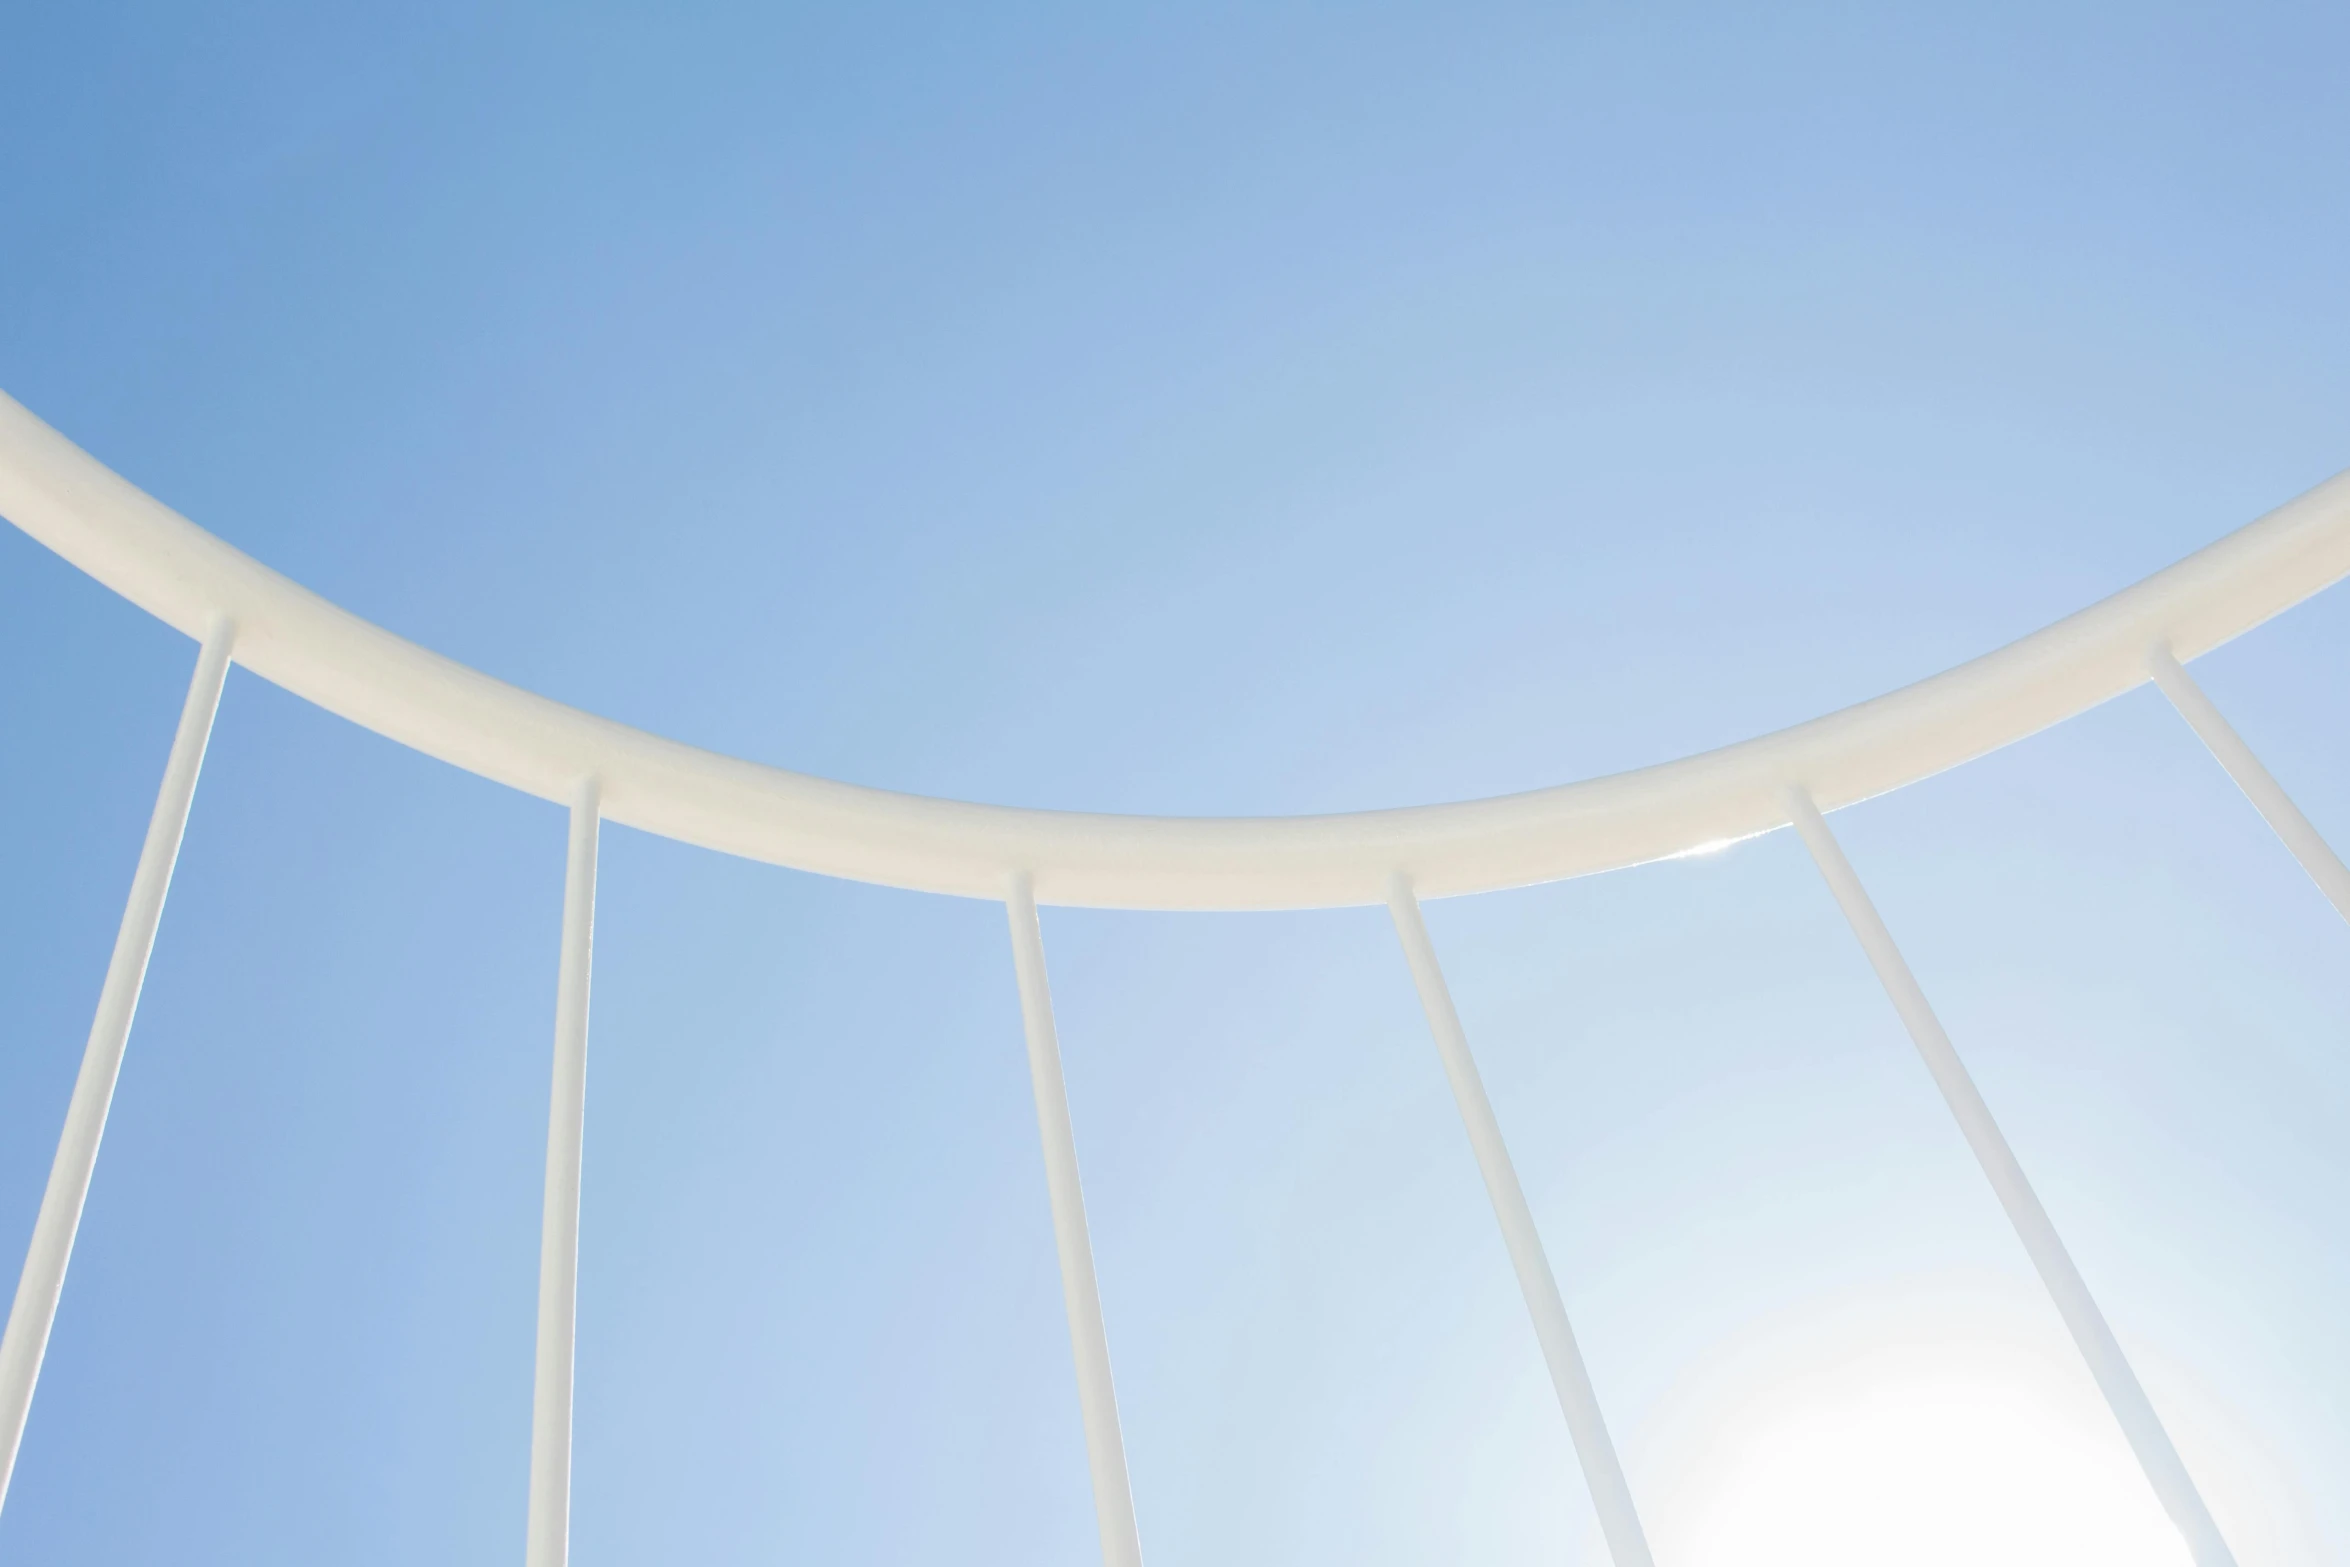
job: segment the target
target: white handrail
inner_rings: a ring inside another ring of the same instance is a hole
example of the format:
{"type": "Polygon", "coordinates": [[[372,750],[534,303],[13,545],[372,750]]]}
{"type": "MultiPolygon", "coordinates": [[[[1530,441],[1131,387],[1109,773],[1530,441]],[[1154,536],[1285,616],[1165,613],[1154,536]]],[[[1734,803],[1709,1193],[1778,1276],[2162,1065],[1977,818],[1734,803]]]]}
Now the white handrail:
{"type": "Polygon", "coordinates": [[[2153,645],[2191,660],[2350,574],[2350,472],[2339,476],[2147,579],[2010,645],[1900,690],[1740,744],[1617,775],[1481,801],[1293,818],[1159,818],[1030,810],[918,797],[812,777],[690,747],[538,696],[426,650],[322,599],[170,511],[0,393],[0,515],[139,606],[194,637],[221,615],[239,624],[237,662],[297,695],[418,751],[549,800],[568,803],[582,778],[600,778],[606,819],[738,856],[859,881],[997,900],[1010,875],[1027,874],[1042,904],[1177,910],[1300,908],[1383,904],[1390,876],[1402,872],[1425,898],[1523,886],[1641,863],[1785,825],[1784,789],[1800,783],[1825,811],[1895,789],[2027,736],[2143,683],[2153,645]]]}

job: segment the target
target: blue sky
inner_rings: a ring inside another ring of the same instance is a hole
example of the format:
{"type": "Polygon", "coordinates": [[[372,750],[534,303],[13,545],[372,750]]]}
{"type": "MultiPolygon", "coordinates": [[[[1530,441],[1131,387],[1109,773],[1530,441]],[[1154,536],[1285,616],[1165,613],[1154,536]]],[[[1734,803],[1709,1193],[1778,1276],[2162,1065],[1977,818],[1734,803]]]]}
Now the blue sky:
{"type": "MultiPolygon", "coordinates": [[[[1029,804],[1200,813],[1339,809],[1522,789],[1725,743],[1932,673],[2140,577],[2349,463],[2350,27],[2336,8],[1675,9],[571,10],[83,7],[14,18],[0,68],[0,387],[178,510],[350,609],[518,684],[704,745],[875,785],[1029,804]]],[[[562,813],[420,758],[232,675],[0,1538],[11,1561],[506,1562],[520,1554],[539,1191],[563,846],[562,813]]],[[[589,1081],[573,1560],[1085,1562],[1094,1535],[1001,909],[828,883],[607,828],[589,1081]]],[[[1384,914],[1168,917],[1045,911],[1046,933],[1146,1552],[1160,1564],[1603,1560],[1535,1348],[1384,914]]],[[[2250,1564],[2348,1553],[2350,937],[2175,717],[2150,692],[1835,821],[2250,1564]]],[[[1664,1561],[1711,1561],[1656,1515],[1716,1506],[1690,1444],[1800,1398],[1863,1348],[2046,1359],[2052,1400],[2080,1392],[2024,1261],[1800,847],[1781,833],[1715,857],[1430,909],[1430,921],[1664,1561]]],[[[12,531],[0,531],[0,964],[0,1256],[28,1234],[193,649],[12,531]]],[[[2197,665],[2198,674],[2323,830],[2350,841],[2344,604],[2328,595],[2197,665]]]]}

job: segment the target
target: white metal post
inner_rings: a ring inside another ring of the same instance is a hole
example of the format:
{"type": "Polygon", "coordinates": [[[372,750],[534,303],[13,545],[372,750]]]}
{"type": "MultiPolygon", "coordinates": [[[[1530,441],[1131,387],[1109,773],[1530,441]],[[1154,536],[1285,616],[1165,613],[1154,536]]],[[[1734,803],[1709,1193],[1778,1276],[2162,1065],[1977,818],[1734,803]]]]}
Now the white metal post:
{"type": "Polygon", "coordinates": [[[135,1013],[231,657],[236,627],[225,619],[215,619],[203,642],[134,877],[5,1332],[0,1335],[0,1505],[4,1503],[48,1341],[135,1013]]]}
{"type": "Polygon", "coordinates": [[[1066,1309],[1068,1319],[1104,1567],[1141,1567],[1142,1559],[1080,1178],[1037,912],[1030,878],[1021,874],[1012,879],[1006,902],[1066,1309]]]}
{"type": "Polygon", "coordinates": [[[2234,1558],[2128,1360],[1981,1095],[1856,874],[1807,791],[1797,787],[1786,792],[1787,810],[1948,1104],[2160,1500],[2188,1544],[2198,1567],[2234,1567],[2234,1558]]]}
{"type": "Polygon", "coordinates": [[[586,1059],[600,807],[599,783],[592,777],[581,784],[571,809],[563,917],[542,1228],[526,1557],[526,1567],[563,1567],[567,1560],[571,1473],[575,1322],[586,1059]]]}
{"type": "Polygon", "coordinates": [[[1389,881],[1389,906],[1519,1282],[1615,1567],[1652,1567],[1653,1560],[1623,1470],[1603,1418],[1557,1284],[1440,967],[1416,895],[1406,878],[1398,874],[1389,881]]]}
{"type": "Polygon", "coordinates": [[[2165,644],[2152,649],[2147,663],[2153,680],[2211,751],[2325,895],[2345,918],[2350,920],[2350,871],[2165,644]]]}

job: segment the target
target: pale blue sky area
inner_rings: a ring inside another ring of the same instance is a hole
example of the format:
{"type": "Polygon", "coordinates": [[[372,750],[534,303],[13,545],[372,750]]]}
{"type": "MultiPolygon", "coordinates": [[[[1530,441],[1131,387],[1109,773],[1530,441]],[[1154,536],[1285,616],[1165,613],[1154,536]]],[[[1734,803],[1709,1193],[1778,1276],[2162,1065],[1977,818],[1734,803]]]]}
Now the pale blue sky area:
{"type": "MultiPolygon", "coordinates": [[[[1725,743],[1933,673],[2140,577],[2350,464],[2350,15],[2338,7],[1712,8],[650,10],[18,6],[0,48],[0,387],[171,506],[348,608],[511,681],[702,745],[869,784],[1027,804],[1204,814],[1339,809],[1523,789],[1725,743]]],[[[239,672],[231,678],[0,1537],[16,1563],[513,1563],[521,1551],[538,1221],[564,828],[560,811],[407,753],[239,672]]],[[[1095,1534],[1001,909],[826,882],[607,828],[590,1056],[573,1561],[1082,1564],[1095,1534]]],[[[1531,1333],[1385,916],[1044,913],[1141,1528],[1154,1567],[1603,1561],[1531,1333]]],[[[2252,1567],[2350,1556],[2350,935],[2182,725],[2151,691],[1835,821],[2252,1567]]],[[[1676,1433],[1751,1343],[1925,1300],[2048,1338],[2055,1318],[1801,847],[1783,833],[1699,860],[1430,909],[1431,924],[1643,1501],[1673,1495],[1676,1433]]],[[[0,1270],[28,1233],[194,650],[11,529],[0,540],[0,1270]]],[[[2323,830],[2350,842],[2350,603],[2332,593],[2198,664],[2198,674],[2323,830]]]]}

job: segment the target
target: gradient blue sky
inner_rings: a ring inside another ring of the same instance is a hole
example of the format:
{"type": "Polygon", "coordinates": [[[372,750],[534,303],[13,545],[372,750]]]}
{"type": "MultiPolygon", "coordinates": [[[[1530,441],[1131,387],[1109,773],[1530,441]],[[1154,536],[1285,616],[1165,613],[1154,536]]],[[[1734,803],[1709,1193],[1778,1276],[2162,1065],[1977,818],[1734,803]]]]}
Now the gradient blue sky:
{"type": "MultiPolygon", "coordinates": [[[[1033,804],[1208,813],[1335,809],[1504,791],[1649,762],[1800,719],[1969,657],[2160,566],[2350,463],[2350,19],[2339,7],[1577,8],[728,10],[19,6],[0,50],[0,386],[170,505],[351,609],[519,684],[704,745],[865,783],[1033,804]]],[[[38,1563],[508,1563],[520,1554],[562,813],[406,753],[240,673],[231,678],[12,1495],[0,1557],[38,1563]]],[[[574,1561],[1083,1563],[1094,1535],[1001,909],[822,882],[606,829],[585,1163],[574,1561]]],[[[1153,917],[1046,911],[1045,924],[1145,1546],[1155,1564],[1599,1562],[1587,1502],[1385,915],[1153,917]]],[[[2252,1566],[2350,1556],[2350,936],[2176,719],[2150,691],[1836,822],[2252,1566]]],[[[1660,1511],[1686,1481],[1688,1433],[1795,1389],[1844,1342],[2020,1344],[2077,1380],[2018,1249],[1799,846],[1780,833],[1716,857],[1431,909],[1430,918],[1639,1493],[1660,1511]]],[[[27,1237],[193,650],[11,530],[0,531],[0,1257],[27,1237]]],[[[2349,619],[2330,595],[2204,661],[2198,673],[2323,829],[2350,840],[2349,619]]]]}

